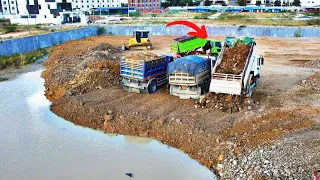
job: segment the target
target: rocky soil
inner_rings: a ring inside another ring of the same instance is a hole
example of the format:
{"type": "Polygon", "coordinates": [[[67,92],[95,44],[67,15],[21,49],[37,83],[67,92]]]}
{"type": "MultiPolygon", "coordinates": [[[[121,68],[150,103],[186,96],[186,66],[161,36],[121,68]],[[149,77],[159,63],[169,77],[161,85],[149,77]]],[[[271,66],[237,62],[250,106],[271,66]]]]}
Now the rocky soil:
{"type": "Polygon", "coordinates": [[[306,79],[301,81],[299,84],[305,87],[315,90],[320,91],[320,72],[318,72],[310,76],[306,79]]]}
{"type": "MultiPolygon", "coordinates": [[[[118,49],[130,37],[114,36],[104,36],[100,37],[92,37],[77,41],[72,41],[53,47],[53,52],[45,63],[46,69],[42,74],[45,80],[46,95],[52,102],[51,110],[59,116],[78,125],[102,130],[107,133],[114,133],[150,137],[182,150],[216,173],[220,179],[291,179],[302,179],[311,177],[310,172],[319,168],[319,135],[320,94],[316,91],[297,84],[320,69],[288,65],[289,61],[296,58],[307,59],[317,59],[320,54],[313,50],[320,48],[320,38],[304,39],[257,38],[257,52],[265,56],[265,64],[262,68],[262,77],[252,101],[247,101],[235,96],[208,94],[208,99],[197,102],[190,100],[182,100],[169,95],[166,87],[161,87],[155,94],[141,94],[129,93],[123,90],[119,83],[119,59],[127,54],[132,54],[133,51],[108,53],[110,48],[118,49]],[[95,48],[102,43],[108,43],[107,50],[95,48]]],[[[151,52],[171,53],[168,44],[173,37],[164,37],[156,36],[151,38],[154,48],[151,52]]],[[[213,37],[219,39],[223,37],[213,37]]]]}
{"type": "Polygon", "coordinates": [[[223,58],[221,64],[217,67],[217,71],[218,73],[233,74],[239,75],[243,70],[245,66],[246,61],[250,51],[250,46],[246,45],[242,43],[237,43],[235,46],[227,48],[226,49],[224,53],[223,58]]]}

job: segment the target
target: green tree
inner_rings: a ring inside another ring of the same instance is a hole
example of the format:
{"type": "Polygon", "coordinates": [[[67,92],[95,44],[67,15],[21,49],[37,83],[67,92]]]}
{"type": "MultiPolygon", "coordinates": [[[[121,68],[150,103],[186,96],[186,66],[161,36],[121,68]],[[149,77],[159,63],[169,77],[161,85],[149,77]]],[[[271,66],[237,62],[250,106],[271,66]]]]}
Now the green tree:
{"type": "Polygon", "coordinates": [[[246,6],[246,0],[238,0],[238,5],[241,6],[246,6]]]}
{"type": "Polygon", "coordinates": [[[222,6],[227,6],[227,5],[225,1],[222,1],[222,6]]]}
{"type": "Polygon", "coordinates": [[[294,0],[292,4],[295,6],[301,6],[301,1],[299,0],[294,0]]]}
{"type": "Polygon", "coordinates": [[[281,6],[281,1],[280,0],[276,0],[274,3],[274,6],[281,6]]]}
{"type": "Polygon", "coordinates": [[[256,6],[260,6],[261,5],[261,1],[256,1],[256,6]]]}
{"type": "Polygon", "coordinates": [[[205,6],[209,6],[213,3],[209,0],[205,0],[204,4],[205,6]]]}

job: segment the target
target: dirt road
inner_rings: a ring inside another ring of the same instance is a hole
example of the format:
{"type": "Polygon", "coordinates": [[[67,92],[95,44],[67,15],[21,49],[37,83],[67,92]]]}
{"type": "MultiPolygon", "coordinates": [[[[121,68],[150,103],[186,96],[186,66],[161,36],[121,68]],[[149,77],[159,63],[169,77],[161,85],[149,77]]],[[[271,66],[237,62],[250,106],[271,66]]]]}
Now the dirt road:
{"type": "MultiPolygon", "coordinates": [[[[165,86],[153,94],[138,94],[125,92],[120,85],[119,68],[119,58],[131,52],[116,52],[110,53],[105,49],[98,52],[92,50],[102,42],[110,44],[116,48],[128,41],[129,37],[113,36],[103,36],[101,37],[92,37],[77,41],[72,41],[53,47],[53,52],[45,63],[47,69],[42,74],[45,80],[46,95],[53,103],[50,109],[58,115],[76,124],[102,130],[113,133],[150,137],[182,150],[217,173],[223,179],[275,178],[274,173],[266,173],[260,168],[259,161],[252,167],[244,167],[249,163],[237,164],[251,153],[258,161],[264,158],[263,154],[257,158],[253,152],[260,148],[272,146],[276,142],[281,143],[285,137],[305,137],[305,133],[318,133],[314,129],[319,128],[320,100],[320,91],[297,85],[315,72],[319,72],[320,38],[305,39],[301,38],[290,39],[284,38],[257,38],[258,53],[265,56],[265,64],[262,68],[262,77],[254,96],[254,102],[233,113],[209,106],[205,108],[195,108],[194,100],[183,100],[169,95],[165,86]],[[239,166],[243,170],[236,171],[239,166]],[[305,65],[304,60],[310,60],[305,65]]],[[[152,37],[153,47],[152,52],[159,52],[163,54],[171,54],[169,47],[169,40],[175,37],[152,37]]],[[[315,159],[311,158],[305,162],[305,170],[294,172],[289,175],[299,177],[311,177],[313,169],[320,169],[319,162],[315,159]]],[[[318,138],[306,138],[301,143],[309,142],[309,146],[320,147],[318,138]]],[[[316,156],[318,152],[312,151],[306,151],[304,147],[295,150],[311,157],[316,156]]],[[[284,153],[279,149],[273,155],[267,154],[270,162],[277,158],[277,153],[284,153]]],[[[277,176],[281,178],[287,177],[288,173],[280,171],[277,176]]],[[[293,170],[294,166],[289,164],[286,168],[293,170]]],[[[217,39],[223,39],[223,37],[211,37],[217,39]]],[[[293,162],[300,159],[292,159],[293,162]]],[[[272,171],[276,168],[271,166],[272,171]]]]}

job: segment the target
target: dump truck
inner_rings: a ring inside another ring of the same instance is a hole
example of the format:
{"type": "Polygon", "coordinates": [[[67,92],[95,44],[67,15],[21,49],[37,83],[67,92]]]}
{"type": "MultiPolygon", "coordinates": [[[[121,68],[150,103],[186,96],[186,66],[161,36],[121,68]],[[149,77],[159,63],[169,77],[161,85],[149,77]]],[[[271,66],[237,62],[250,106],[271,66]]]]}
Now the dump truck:
{"type": "Polygon", "coordinates": [[[149,31],[147,30],[135,30],[133,33],[133,34],[132,38],[129,39],[129,43],[127,44],[123,44],[122,49],[125,50],[139,50],[145,48],[148,50],[152,49],[152,45],[151,41],[149,37],[149,31]]]}
{"type": "Polygon", "coordinates": [[[168,56],[151,53],[140,53],[138,54],[132,54],[127,56],[121,60],[120,65],[120,74],[122,77],[122,81],[121,83],[124,89],[129,92],[144,93],[154,93],[158,88],[160,86],[167,83],[167,78],[166,73],[169,62],[173,60],[173,56],[168,56]]]}
{"type": "Polygon", "coordinates": [[[175,53],[177,57],[182,57],[187,55],[204,54],[208,54],[212,56],[216,56],[216,57],[220,54],[222,47],[222,41],[214,40],[210,40],[199,38],[195,36],[182,36],[171,40],[170,45],[171,51],[175,53]],[[211,47],[211,52],[208,53],[202,49],[201,48],[205,47],[208,42],[210,43],[211,47]]]}
{"type": "Polygon", "coordinates": [[[179,58],[169,64],[167,74],[169,80],[168,80],[170,95],[177,96],[182,99],[199,99],[201,95],[207,92],[209,87],[210,81],[210,63],[211,61],[205,58],[194,55],[191,55],[179,58]]]}
{"type": "Polygon", "coordinates": [[[250,98],[254,90],[257,86],[260,75],[261,66],[264,62],[263,56],[257,55],[255,51],[256,42],[254,38],[245,37],[243,38],[227,37],[222,50],[216,62],[211,71],[212,72],[210,86],[209,91],[216,93],[222,93],[234,95],[245,95],[250,98]]]}

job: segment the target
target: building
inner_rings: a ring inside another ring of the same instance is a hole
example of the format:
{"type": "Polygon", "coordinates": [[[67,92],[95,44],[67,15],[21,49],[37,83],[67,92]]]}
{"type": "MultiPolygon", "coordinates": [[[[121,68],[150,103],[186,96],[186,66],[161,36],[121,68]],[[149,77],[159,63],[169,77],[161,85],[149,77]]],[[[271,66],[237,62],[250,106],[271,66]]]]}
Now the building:
{"type": "Polygon", "coordinates": [[[14,14],[12,15],[18,14],[18,8],[17,1],[15,0],[0,0],[0,9],[1,7],[0,12],[1,10],[2,14],[14,14]]]}
{"type": "Polygon", "coordinates": [[[116,7],[121,7],[121,1],[119,0],[72,0],[72,6],[74,9],[78,9],[82,11],[88,11],[88,12],[92,10],[93,9],[99,8],[116,7]]]}
{"type": "Polygon", "coordinates": [[[161,1],[159,0],[128,0],[128,3],[130,7],[134,7],[137,11],[144,12],[154,11],[157,10],[159,11],[161,8],[161,1]]]}

